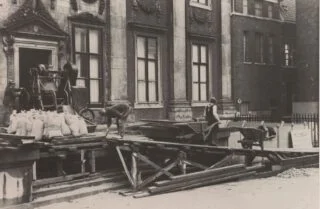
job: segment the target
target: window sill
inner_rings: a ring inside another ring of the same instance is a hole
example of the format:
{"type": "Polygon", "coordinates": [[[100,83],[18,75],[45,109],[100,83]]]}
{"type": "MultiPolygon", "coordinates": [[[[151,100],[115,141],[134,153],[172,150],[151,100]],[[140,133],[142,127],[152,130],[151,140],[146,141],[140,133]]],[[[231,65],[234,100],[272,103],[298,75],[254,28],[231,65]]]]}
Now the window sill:
{"type": "Polygon", "coordinates": [[[247,14],[245,14],[237,12],[233,12],[229,15],[231,16],[236,15],[236,16],[240,16],[252,18],[254,19],[265,20],[277,22],[281,22],[281,20],[279,19],[271,18],[267,17],[263,17],[247,14]]]}
{"type": "Polygon", "coordinates": [[[255,63],[257,62],[253,63],[256,65],[264,66],[268,65],[265,63],[255,63]]]}
{"type": "Polygon", "coordinates": [[[163,104],[161,103],[135,103],[134,105],[134,109],[152,109],[163,108],[163,104]]]}
{"type": "Polygon", "coordinates": [[[190,7],[191,6],[207,10],[211,11],[212,9],[210,2],[209,0],[209,5],[205,5],[194,2],[191,1],[190,3],[190,7]]]}
{"type": "Polygon", "coordinates": [[[245,62],[247,61],[243,62],[243,64],[253,64],[253,62],[245,62]]]}

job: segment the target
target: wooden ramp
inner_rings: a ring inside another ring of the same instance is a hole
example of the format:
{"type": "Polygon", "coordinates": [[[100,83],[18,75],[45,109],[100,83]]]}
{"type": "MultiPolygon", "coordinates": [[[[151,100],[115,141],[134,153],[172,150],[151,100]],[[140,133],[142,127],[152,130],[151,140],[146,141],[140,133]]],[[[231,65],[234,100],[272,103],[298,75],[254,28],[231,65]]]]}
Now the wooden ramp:
{"type": "Polygon", "coordinates": [[[114,146],[117,151],[127,178],[133,189],[122,193],[124,195],[133,195],[136,197],[141,197],[192,188],[245,178],[259,177],[275,174],[290,168],[297,167],[319,166],[319,148],[307,149],[243,149],[202,145],[186,144],[156,141],[151,141],[146,138],[142,139],[134,137],[124,139],[114,138],[108,138],[108,142],[109,146],[114,146]],[[140,171],[140,163],[148,166],[154,171],[147,174],[140,171]],[[255,157],[259,157],[263,160],[257,165],[253,165],[255,157]],[[244,158],[244,162],[239,164],[240,157],[244,158]]]}

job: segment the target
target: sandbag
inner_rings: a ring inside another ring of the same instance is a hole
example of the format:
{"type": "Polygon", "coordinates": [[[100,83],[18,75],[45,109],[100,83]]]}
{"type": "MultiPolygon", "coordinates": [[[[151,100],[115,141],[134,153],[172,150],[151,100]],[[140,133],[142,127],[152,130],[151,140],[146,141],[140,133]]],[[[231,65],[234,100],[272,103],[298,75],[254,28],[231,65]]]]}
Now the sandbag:
{"type": "Polygon", "coordinates": [[[79,118],[78,120],[79,120],[78,124],[79,122],[80,135],[84,135],[88,134],[88,131],[86,123],[83,118],[79,118]]]}
{"type": "Polygon", "coordinates": [[[43,131],[44,125],[43,121],[39,118],[37,118],[33,120],[32,126],[32,130],[30,135],[35,137],[35,140],[41,140],[43,136],[43,131]]]}
{"type": "Polygon", "coordinates": [[[55,137],[59,137],[63,136],[61,128],[61,120],[57,113],[53,112],[48,114],[48,120],[47,124],[48,137],[50,138],[55,137]]]}
{"type": "Polygon", "coordinates": [[[12,113],[10,116],[10,124],[7,131],[9,134],[12,134],[16,132],[17,130],[17,117],[16,113],[12,113]]]}
{"type": "Polygon", "coordinates": [[[59,117],[61,121],[61,131],[64,136],[71,135],[71,131],[69,127],[66,123],[65,116],[62,112],[61,114],[60,112],[59,117]]]}
{"type": "Polygon", "coordinates": [[[80,130],[79,121],[75,120],[74,120],[69,127],[70,127],[71,132],[73,136],[80,136],[80,130]]]}

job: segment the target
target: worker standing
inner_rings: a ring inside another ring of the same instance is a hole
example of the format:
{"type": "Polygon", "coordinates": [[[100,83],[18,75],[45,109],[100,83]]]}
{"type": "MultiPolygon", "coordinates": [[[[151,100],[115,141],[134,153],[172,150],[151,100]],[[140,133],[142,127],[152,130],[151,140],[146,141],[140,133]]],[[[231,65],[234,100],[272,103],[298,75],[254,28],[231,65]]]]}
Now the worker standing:
{"type": "Polygon", "coordinates": [[[210,143],[210,144],[214,143],[215,144],[217,140],[218,124],[219,122],[220,124],[220,119],[218,114],[217,111],[217,101],[215,97],[211,97],[209,103],[205,108],[204,112],[204,116],[207,122],[208,127],[204,137],[205,143],[210,143]]]}

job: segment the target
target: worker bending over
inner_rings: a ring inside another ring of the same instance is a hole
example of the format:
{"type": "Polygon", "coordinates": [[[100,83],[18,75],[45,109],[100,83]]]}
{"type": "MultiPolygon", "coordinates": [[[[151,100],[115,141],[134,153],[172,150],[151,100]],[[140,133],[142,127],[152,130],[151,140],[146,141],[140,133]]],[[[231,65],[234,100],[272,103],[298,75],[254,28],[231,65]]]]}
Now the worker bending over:
{"type": "Polygon", "coordinates": [[[118,132],[118,134],[122,137],[124,136],[127,119],[132,110],[132,108],[129,104],[125,103],[118,103],[120,104],[116,104],[109,106],[105,107],[100,113],[102,115],[106,118],[107,128],[106,135],[107,135],[110,129],[110,127],[112,123],[112,118],[115,118],[118,132]]]}

